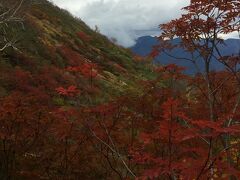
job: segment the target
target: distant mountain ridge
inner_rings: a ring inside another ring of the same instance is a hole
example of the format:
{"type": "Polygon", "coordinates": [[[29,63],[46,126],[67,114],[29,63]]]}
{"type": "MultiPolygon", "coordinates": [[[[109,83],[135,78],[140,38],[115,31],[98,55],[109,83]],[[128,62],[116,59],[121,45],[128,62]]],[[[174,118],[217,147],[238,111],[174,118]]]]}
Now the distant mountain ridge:
{"type": "MultiPolygon", "coordinates": [[[[159,43],[156,37],[148,36],[144,36],[137,39],[136,44],[130,49],[136,54],[142,56],[147,56],[151,51],[154,45],[156,45],[159,43]]],[[[155,62],[157,63],[164,64],[168,64],[172,63],[177,64],[177,65],[186,67],[186,74],[192,74],[196,73],[196,69],[192,63],[185,60],[181,60],[172,58],[165,54],[161,54],[155,58],[155,62]]],[[[238,39],[228,39],[224,41],[224,43],[219,45],[218,47],[222,53],[222,55],[233,55],[240,54],[240,40],[238,39]]],[[[170,52],[170,54],[176,57],[182,57],[189,58],[192,56],[181,48],[177,48],[170,52]]],[[[215,60],[213,58],[211,64],[211,69],[214,70],[219,70],[223,69],[223,65],[215,60]]],[[[200,58],[197,64],[202,72],[204,68],[201,59],[200,58]]],[[[180,39],[177,38],[173,40],[172,41],[173,44],[176,44],[180,42],[180,39]]]]}

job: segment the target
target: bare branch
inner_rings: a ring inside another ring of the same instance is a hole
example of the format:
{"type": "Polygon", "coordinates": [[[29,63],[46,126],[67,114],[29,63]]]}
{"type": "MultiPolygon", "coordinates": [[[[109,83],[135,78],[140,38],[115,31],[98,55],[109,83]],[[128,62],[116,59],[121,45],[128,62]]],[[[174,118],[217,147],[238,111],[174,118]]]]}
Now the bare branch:
{"type": "Polygon", "coordinates": [[[23,18],[19,16],[19,12],[25,0],[18,0],[20,1],[13,6],[14,7],[9,7],[9,6],[3,3],[0,4],[0,28],[2,31],[2,33],[0,35],[0,52],[2,52],[6,50],[6,49],[10,47],[17,51],[19,51],[19,50],[15,45],[17,41],[17,40],[13,38],[9,38],[8,35],[9,31],[13,30],[12,29],[12,23],[18,23],[22,25],[23,25],[23,18]]]}
{"type": "MultiPolygon", "coordinates": [[[[121,154],[116,150],[115,149],[115,148],[111,146],[96,135],[96,134],[90,127],[89,129],[90,131],[95,138],[104,145],[108,148],[115,154],[117,155],[117,156],[121,161],[128,172],[135,178],[136,178],[136,176],[128,166],[126,162],[124,160],[121,154]]],[[[113,145],[112,139],[111,142],[113,145]]],[[[107,137],[111,138],[110,136],[107,137]]]]}

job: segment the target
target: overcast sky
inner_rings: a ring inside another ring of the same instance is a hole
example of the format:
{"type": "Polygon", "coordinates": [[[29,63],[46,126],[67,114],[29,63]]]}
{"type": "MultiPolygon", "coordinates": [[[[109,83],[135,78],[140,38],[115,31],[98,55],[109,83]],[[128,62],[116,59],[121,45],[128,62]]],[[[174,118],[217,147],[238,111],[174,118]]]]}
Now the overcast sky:
{"type": "Polygon", "coordinates": [[[159,35],[158,25],[164,22],[166,22],[173,18],[176,18],[181,12],[181,8],[187,5],[189,0],[52,0],[55,4],[70,11],[74,15],[79,17],[91,27],[94,28],[96,24],[102,33],[110,38],[113,37],[117,39],[118,43],[124,46],[128,47],[134,45],[136,38],[143,35],[159,35]]]}
{"type": "Polygon", "coordinates": [[[80,18],[92,28],[94,28],[96,24],[99,28],[101,33],[111,38],[112,37],[116,38],[118,43],[126,47],[134,45],[136,38],[140,36],[147,35],[159,35],[160,33],[158,27],[159,24],[164,23],[174,18],[178,17],[182,13],[181,8],[187,5],[190,0],[51,0],[57,5],[62,8],[69,10],[72,14],[80,18]]]}

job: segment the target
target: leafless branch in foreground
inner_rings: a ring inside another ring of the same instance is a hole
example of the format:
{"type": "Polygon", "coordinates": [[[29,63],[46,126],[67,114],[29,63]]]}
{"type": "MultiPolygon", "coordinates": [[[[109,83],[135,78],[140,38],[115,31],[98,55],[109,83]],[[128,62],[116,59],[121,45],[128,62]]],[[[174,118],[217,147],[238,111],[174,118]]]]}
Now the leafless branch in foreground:
{"type": "Polygon", "coordinates": [[[0,0],[0,28],[1,32],[0,37],[0,52],[2,52],[8,48],[10,47],[14,49],[15,50],[19,51],[17,47],[15,45],[17,41],[16,38],[9,38],[8,35],[9,31],[13,28],[14,24],[19,24],[23,26],[23,19],[24,18],[20,17],[19,12],[22,7],[25,0],[17,0],[15,4],[11,6],[7,4],[5,3],[7,2],[1,2],[0,0]]]}

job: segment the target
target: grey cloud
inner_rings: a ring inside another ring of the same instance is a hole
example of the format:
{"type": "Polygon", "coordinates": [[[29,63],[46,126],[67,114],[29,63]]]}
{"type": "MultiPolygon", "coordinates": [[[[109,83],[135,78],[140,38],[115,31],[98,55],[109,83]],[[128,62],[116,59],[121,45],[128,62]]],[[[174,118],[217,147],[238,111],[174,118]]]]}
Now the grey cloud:
{"type": "Polygon", "coordinates": [[[118,43],[124,46],[128,47],[134,45],[136,38],[143,35],[154,35],[158,34],[157,28],[159,24],[166,22],[174,18],[178,17],[181,13],[180,9],[188,4],[190,0],[185,0],[181,1],[177,0],[67,0],[53,0],[56,4],[71,11],[75,15],[79,17],[84,21],[91,27],[94,28],[96,24],[102,33],[107,36],[116,38],[118,43]]]}

